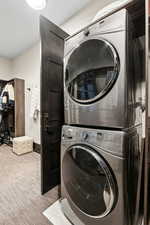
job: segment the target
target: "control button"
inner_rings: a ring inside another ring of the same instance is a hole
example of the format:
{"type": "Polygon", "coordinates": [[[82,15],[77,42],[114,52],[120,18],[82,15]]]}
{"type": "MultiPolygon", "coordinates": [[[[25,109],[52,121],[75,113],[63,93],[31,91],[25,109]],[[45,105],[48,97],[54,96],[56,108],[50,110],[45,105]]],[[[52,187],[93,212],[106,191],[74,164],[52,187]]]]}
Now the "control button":
{"type": "Polygon", "coordinates": [[[87,132],[84,132],[82,136],[83,140],[86,141],[88,139],[89,135],[87,132]]]}
{"type": "Polygon", "coordinates": [[[84,35],[87,36],[91,33],[90,32],[87,28],[84,32],[84,35]]]}
{"type": "Polygon", "coordinates": [[[103,138],[103,134],[100,132],[98,132],[97,135],[97,139],[100,140],[103,138]]]}
{"type": "Polygon", "coordinates": [[[64,133],[64,137],[70,139],[74,138],[73,137],[73,130],[71,129],[67,129],[64,133]]]}

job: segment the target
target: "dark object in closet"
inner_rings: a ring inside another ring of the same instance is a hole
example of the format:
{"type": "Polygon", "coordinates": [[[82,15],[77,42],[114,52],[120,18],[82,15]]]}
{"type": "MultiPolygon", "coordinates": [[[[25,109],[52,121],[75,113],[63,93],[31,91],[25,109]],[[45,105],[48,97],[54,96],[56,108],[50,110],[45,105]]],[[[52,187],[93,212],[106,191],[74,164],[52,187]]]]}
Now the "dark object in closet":
{"type": "Polygon", "coordinates": [[[1,119],[0,128],[0,144],[6,144],[11,146],[12,145],[11,138],[15,136],[12,135],[14,134],[13,130],[14,126],[13,127],[14,116],[12,111],[10,115],[10,113],[9,108],[7,111],[3,110],[5,111],[1,111],[2,121],[1,119]]]}
{"type": "MultiPolygon", "coordinates": [[[[11,139],[12,138],[14,137],[14,99],[12,100],[9,95],[9,92],[7,84],[11,84],[9,83],[11,82],[4,81],[0,81],[0,97],[1,95],[0,104],[0,144],[6,144],[10,145],[12,144],[11,139]]],[[[11,94],[14,87],[14,83],[11,83],[12,84],[11,89],[11,94]]]]}
{"type": "Polygon", "coordinates": [[[7,81],[1,80],[0,81],[0,96],[4,87],[7,83],[7,81]]]}
{"type": "Polygon", "coordinates": [[[55,186],[60,183],[60,155],[61,133],[61,128],[64,122],[64,115],[63,111],[64,107],[63,100],[63,67],[64,45],[64,40],[68,35],[58,27],[49,21],[45,18],[41,16],[40,19],[40,26],[42,49],[42,54],[41,77],[41,148],[41,180],[42,178],[41,186],[41,190],[42,194],[43,194],[51,189],[55,186]]]}

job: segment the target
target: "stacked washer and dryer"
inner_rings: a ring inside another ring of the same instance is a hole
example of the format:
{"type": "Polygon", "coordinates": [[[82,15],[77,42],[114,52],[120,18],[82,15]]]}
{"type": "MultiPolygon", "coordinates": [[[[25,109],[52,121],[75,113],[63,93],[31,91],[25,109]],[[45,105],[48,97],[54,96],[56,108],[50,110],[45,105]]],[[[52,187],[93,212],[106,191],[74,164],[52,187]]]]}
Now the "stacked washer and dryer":
{"type": "Polygon", "coordinates": [[[134,27],[127,9],[123,9],[110,16],[93,24],[75,35],[66,39],[65,46],[64,71],[64,92],[65,114],[65,125],[62,131],[61,164],[61,192],[62,196],[61,203],[63,211],[72,224],[79,225],[132,225],[133,223],[136,205],[136,199],[138,176],[141,140],[141,73],[140,62],[138,52],[138,43],[135,39],[134,34],[134,27]]]}

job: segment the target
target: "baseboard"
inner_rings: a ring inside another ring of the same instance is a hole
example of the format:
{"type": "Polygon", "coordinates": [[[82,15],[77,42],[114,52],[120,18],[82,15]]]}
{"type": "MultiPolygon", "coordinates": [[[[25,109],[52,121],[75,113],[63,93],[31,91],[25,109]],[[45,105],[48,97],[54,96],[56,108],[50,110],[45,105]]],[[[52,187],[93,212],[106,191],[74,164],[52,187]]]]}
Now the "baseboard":
{"type": "Polygon", "coordinates": [[[41,145],[36,143],[34,143],[33,146],[33,151],[39,153],[40,155],[41,151],[41,145]]]}

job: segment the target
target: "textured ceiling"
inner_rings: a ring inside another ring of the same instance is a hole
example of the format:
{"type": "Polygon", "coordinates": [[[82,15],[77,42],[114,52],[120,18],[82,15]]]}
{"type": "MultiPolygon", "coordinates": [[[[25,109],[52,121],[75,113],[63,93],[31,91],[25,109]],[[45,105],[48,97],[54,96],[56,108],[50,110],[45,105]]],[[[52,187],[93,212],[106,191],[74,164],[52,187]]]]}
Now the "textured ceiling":
{"type": "Polygon", "coordinates": [[[30,47],[39,40],[39,15],[41,14],[45,16],[50,20],[58,25],[63,23],[87,4],[91,0],[48,0],[48,4],[46,8],[42,11],[36,11],[31,8],[27,5],[25,0],[2,0],[0,7],[0,29],[1,27],[0,36],[0,57],[12,58],[15,57],[25,50],[30,47]]]}

